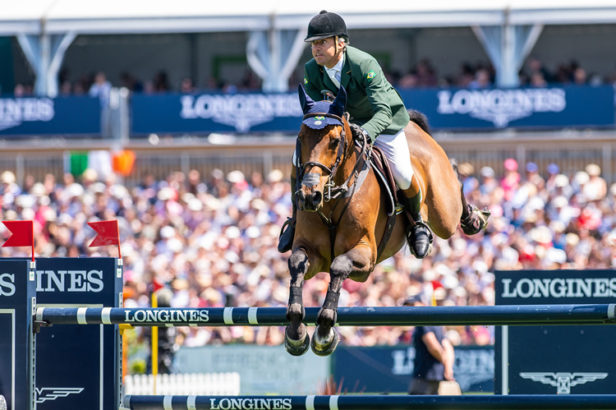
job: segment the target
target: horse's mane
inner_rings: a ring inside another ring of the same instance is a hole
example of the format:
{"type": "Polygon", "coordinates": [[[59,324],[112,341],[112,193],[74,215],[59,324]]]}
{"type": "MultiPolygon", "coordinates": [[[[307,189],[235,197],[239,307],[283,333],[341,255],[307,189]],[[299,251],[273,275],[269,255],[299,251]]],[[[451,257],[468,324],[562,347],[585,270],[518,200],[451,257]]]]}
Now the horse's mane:
{"type": "Polygon", "coordinates": [[[414,110],[408,110],[408,112],[410,116],[410,120],[414,122],[424,131],[429,134],[431,134],[430,131],[427,117],[422,113],[418,111],[414,110]]]}

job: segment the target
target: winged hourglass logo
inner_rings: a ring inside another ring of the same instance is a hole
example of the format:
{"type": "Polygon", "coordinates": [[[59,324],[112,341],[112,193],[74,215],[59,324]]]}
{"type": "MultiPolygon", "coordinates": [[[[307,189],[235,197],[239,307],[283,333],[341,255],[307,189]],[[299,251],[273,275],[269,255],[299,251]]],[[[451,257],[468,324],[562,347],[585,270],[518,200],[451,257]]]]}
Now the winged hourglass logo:
{"type": "Polygon", "coordinates": [[[571,387],[606,378],[609,373],[589,372],[521,372],[520,375],[523,378],[549,385],[553,386],[557,388],[557,394],[571,394],[571,387]]]}

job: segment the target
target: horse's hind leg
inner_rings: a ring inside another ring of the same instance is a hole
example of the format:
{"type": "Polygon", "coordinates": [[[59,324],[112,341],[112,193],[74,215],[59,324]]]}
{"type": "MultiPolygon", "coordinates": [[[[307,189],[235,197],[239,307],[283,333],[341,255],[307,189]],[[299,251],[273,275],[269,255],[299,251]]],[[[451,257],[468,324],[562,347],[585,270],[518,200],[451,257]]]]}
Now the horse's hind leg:
{"type": "Polygon", "coordinates": [[[352,274],[365,278],[369,274],[372,269],[372,265],[370,256],[371,252],[367,246],[361,247],[356,247],[345,253],[336,257],[333,261],[330,268],[330,282],[324,303],[317,317],[317,328],[314,333],[311,347],[314,353],[321,356],[326,356],[332,353],[335,349],[340,338],[334,328],[337,316],[338,301],[344,280],[352,274]]]}
{"type": "Polygon", "coordinates": [[[290,354],[298,356],[306,352],[310,343],[310,339],[303,321],[305,313],[303,304],[302,293],[304,278],[309,266],[309,260],[306,251],[302,248],[294,250],[288,262],[291,277],[289,297],[289,302],[287,312],[287,318],[290,322],[285,331],[285,345],[286,349],[290,354]]]}

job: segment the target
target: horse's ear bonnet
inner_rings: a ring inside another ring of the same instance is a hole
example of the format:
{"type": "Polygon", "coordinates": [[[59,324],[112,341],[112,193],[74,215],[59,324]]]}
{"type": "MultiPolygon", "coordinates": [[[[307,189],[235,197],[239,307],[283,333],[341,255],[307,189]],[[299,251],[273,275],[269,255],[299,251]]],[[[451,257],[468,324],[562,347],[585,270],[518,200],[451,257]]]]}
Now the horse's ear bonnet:
{"type": "Polygon", "coordinates": [[[344,113],[347,97],[345,89],[340,87],[338,94],[333,102],[325,101],[320,101],[316,102],[308,96],[302,84],[299,84],[298,91],[300,102],[304,116],[303,124],[307,125],[310,129],[322,129],[329,125],[342,125],[340,118],[344,113]],[[329,114],[333,116],[321,115],[318,114],[329,114]]]}

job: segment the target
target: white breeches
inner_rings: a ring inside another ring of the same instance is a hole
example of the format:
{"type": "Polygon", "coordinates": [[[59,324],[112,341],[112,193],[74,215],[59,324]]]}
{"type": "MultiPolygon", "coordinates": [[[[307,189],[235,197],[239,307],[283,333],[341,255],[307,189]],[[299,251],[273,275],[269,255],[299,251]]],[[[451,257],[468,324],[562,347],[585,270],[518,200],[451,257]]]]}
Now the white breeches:
{"type": "Polygon", "coordinates": [[[413,170],[410,158],[410,152],[404,130],[400,130],[396,135],[381,134],[377,137],[374,145],[381,149],[390,164],[395,181],[398,186],[401,190],[405,190],[409,188],[411,184],[413,175],[413,170]]]}

